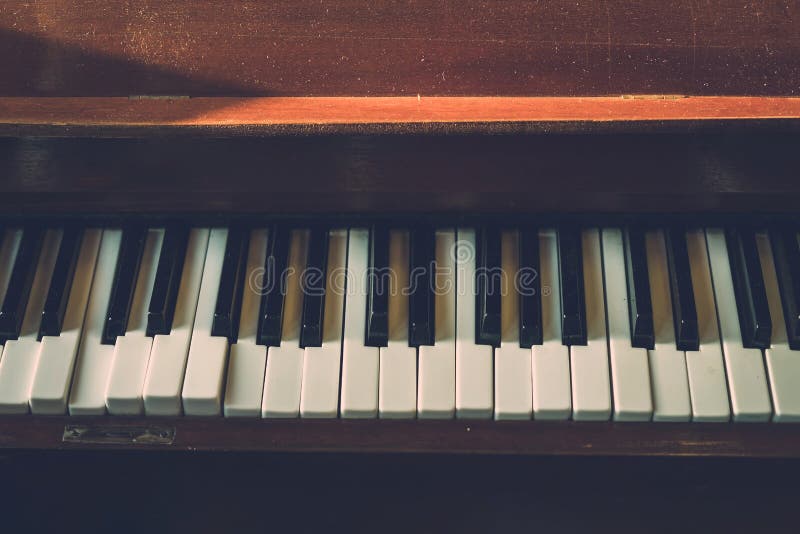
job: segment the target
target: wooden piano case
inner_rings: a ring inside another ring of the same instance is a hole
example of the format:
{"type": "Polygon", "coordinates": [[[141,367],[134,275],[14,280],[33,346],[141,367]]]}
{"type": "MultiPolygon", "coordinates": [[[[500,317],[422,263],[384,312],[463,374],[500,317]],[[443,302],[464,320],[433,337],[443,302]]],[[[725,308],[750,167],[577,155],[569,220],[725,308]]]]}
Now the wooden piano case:
{"type": "MultiPolygon", "coordinates": [[[[0,2],[0,215],[4,220],[85,218],[113,221],[128,217],[225,221],[237,218],[314,217],[350,220],[407,217],[524,220],[659,218],[797,218],[800,201],[800,5],[794,2],[639,0],[600,2],[510,0],[322,1],[54,0],[0,2]]],[[[482,530],[528,526],[588,528],[581,510],[598,518],[597,529],[628,514],[631,526],[680,525],[663,514],[676,507],[709,528],[756,523],[745,511],[763,506],[782,529],[797,485],[798,464],[784,459],[800,457],[800,428],[794,425],[316,421],[237,421],[217,419],[136,419],[0,416],[2,460],[18,510],[36,511],[37,494],[51,504],[66,497],[38,486],[58,483],[64,492],[76,491],[56,508],[67,512],[86,495],[106,511],[83,520],[89,529],[120,526],[111,510],[131,510],[101,492],[105,486],[158,510],[157,502],[170,502],[166,516],[144,511],[130,523],[221,529],[254,521],[263,494],[275,524],[291,524],[318,507],[323,515],[305,520],[309,526],[337,525],[324,518],[360,511],[375,525],[413,528],[391,502],[428,518],[432,529],[482,530]],[[231,515],[194,506],[215,491],[231,515]],[[643,456],[716,457],[705,461],[630,458],[643,456]],[[238,455],[181,454],[176,451],[241,451],[238,455]],[[600,464],[573,456],[604,456],[600,464]],[[250,467],[263,481],[243,475],[250,467]],[[68,453],[27,451],[64,448],[68,453]],[[296,456],[298,450],[328,453],[296,456]]]]}

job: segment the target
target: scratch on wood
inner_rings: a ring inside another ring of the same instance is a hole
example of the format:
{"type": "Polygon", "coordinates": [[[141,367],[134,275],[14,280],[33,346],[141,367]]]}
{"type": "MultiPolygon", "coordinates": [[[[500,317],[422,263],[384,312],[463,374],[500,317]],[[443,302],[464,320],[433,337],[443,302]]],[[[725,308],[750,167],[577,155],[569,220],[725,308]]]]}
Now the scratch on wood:
{"type": "Polygon", "coordinates": [[[621,99],[628,100],[676,100],[686,98],[688,98],[688,95],[674,94],[624,94],[621,99]]]}
{"type": "Polygon", "coordinates": [[[611,19],[610,8],[608,2],[606,2],[605,6],[607,18],[607,51],[608,81],[610,87],[612,76],[612,38],[611,19]]]}
{"type": "Polygon", "coordinates": [[[691,20],[692,38],[692,57],[691,78],[693,82],[696,80],[696,63],[697,55],[696,57],[697,47],[697,27],[696,29],[697,18],[694,7],[690,1],[689,6],[691,20]]]}
{"type": "Polygon", "coordinates": [[[128,100],[181,100],[188,99],[191,97],[187,95],[130,95],[128,100]]]}

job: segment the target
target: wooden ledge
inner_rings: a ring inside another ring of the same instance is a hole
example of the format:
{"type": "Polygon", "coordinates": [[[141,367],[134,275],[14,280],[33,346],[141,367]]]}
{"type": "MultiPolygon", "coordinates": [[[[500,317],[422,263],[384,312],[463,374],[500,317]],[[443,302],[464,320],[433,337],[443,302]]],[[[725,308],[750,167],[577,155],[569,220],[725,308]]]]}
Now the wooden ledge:
{"type": "Polygon", "coordinates": [[[800,116],[800,97],[735,97],[621,96],[617,97],[239,97],[0,97],[0,135],[56,135],[132,133],[157,129],[219,132],[229,134],[359,131],[366,133],[431,131],[519,131],[652,129],[654,124],[690,124],[741,121],[795,122],[800,116]]]}
{"type": "Polygon", "coordinates": [[[800,458],[800,424],[694,423],[593,423],[521,421],[473,421],[451,420],[438,421],[336,420],[278,420],[210,418],[25,416],[0,416],[0,449],[128,449],[190,451],[316,451],[333,452],[487,454],[593,456],[685,456],[773,458],[800,458]]]}

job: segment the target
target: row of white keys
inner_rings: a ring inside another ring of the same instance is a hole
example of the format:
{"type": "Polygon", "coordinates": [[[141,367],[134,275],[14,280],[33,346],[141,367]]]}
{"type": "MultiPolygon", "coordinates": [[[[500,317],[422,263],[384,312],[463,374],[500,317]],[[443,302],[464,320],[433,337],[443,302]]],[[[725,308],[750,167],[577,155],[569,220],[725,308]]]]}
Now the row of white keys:
{"type": "Polygon", "coordinates": [[[181,395],[183,410],[186,415],[219,415],[221,411],[221,396],[229,343],[226,337],[212,336],[211,331],[228,235],[228,230],[224,228],[213,228],[210,232],[194,322],[181,395]]]}
{"type": "Polygon", "coordinates": [[[648,231],[645,237],[651,293],[655,341],[653,350],[648,351],[652,384],[654,412],[653,421],[688,421],[692,414],[687,374],[685,353],[677,349],[676,343],[665,240],[663,231],[648,231]]]}
{"type": "Polygon", "coordinates": [[[614,412],[614,421],[646,421],[651,419],[653,412],[647,349],[632,347],[628,303],[625,255],[622,231],[616,228],[612,229],[607,228],[602,230],[603,261],[610,359],[614,412]]]}
{"type": "Polygon", "coordinates": [[[349,230],[348,255],[347,261],[348,279],[345,312],[342,365],[341,404],[340,409],[342,418],[371,418],[377,416],[379,396],[380,354],[379,347],[365,346],[366,308],[368,285],[368,265],[369,233],[366,229],[354,228],[349,230]]]}
{"type": "Polygon", "coordinates": [[[543,344],[532,346],[532,406],[534,419],[547,420],[564,420],[570,418],[572,407],[569,348],[562,344],[561,323],[560,287],[557,240],[555,230],[547,229],[539,232],[541,303],[542,301],[542,324],[543,344]]]}
{"type": "Polygon", "coordinates": [[[769,420],[772,412],[762,354],[761,350],[743,346],[726,242],[723,230],[709,227],[706,231],[707,244],[724,356],[734,421],[756,422],[769,420]]]}
{"type": "Polygon", "coordinates": [[[300,417],[313,418],[335,418],[338,414],[339,388],[342,348],[342,329],[346,283],[346,272],[348,235],[346,230],[330,230],[329,235],[326,290],[324,306],[322,346],[316,347],[305,347],[300,407],[300,417]]]}
{"type": "Polygon", "coordinates": [[[103,234],[94,275],[92,282],[83,330],[74,368],[68,406],[71,415],[101,415],[105,413],[105,394],[108,376],[113,356],[114,346],[101,343],[115,270],[118,259],[122,236],[121,229],[105,229],[103,234]]]}
{"type": "Polygon", "coordinates": [[[687,372],[692,406],[692,420],[696,422],[722,422],[730,420],[730,408],[714,295],[704,230],[688,230],[686,237],[698,324],[699,351],[685,351],[687,372]]]}
{"type": "Polygon", "coordinates": [[[250,232],[250,239],[246,269],[245,286],[242,294],[239,329],[236,343],[230,344],[227,371],[227,380],[223,407],[225,417],[248,416],[255,417],[260,415],[267,356],[267,347],[257,344],[257,333],[261,295],[256,286],[264,283],[262,278],[257,276],[264,267],[267,251],[268,231],[264,229],[255,229],[250,232]]]}
{"type": "Polygon", "coordinates": [[[757,234],[756,238],[772,322],[771,346],[765,350],[765,357],[774,409],[773,422],[800,422],[800,360],[798,353],[789,348],[773,257],[769,238],[764,234],[757,234]]]}
{"type": "Polygon", "coordinates": [[[79,346],[82,331],[102,238],[104,231],[97,229],[84,230],[66,309],[60,336],[44,336],[41,341],[39,359],[32,385],[29,404],[32,413],[54,415],[66,413],[67,399],[79,346]]]}
{"type": "Polygon", "coordinates": [[[501,239],[501,264],[504,277],[501,284],[501,344],[495,351],[495,401],[494,416],[496,420],[513,419],[530,419],[532,414],[532,354],[531,349],[519,347],[519,297],[516,278],[519,268],[518,233],[514,231],[503,231],[501,239]]]}
{"type": "Polygon", "coordinates": [[[582,230],[582,243],[587,339],[587,345],[570,345],[570,359],[571,367],[573,420],[609,420],[611,413],[611,400],[603,281],[602,256],[599,230],[595,229],[582,230]]]}
{"type": "MultiPolygon", "coordinates": [[[[475,229],[458,229],[455,255],[456,261],[456,353],[456,417],[461,418],[491,418],[493,407],[493,347],[476,343],[475,328],[475,308],[476,244],[475,229]]],[[[481,273],[481,276],[490,276],[494,273],[481,273]]]]}
{"type": "Polygon", "coordinates": [[[144,411],[148,415],[176,416],[181,414],[181,393],[200,291],[209,238],[209,230],[197,228],[190,231],[179,289],[174,312],[172,328],[169,334],[159,334],[154,337],[143,392],[144,411]]]}
{"type": "Polygon", "coordinates": [[[417,370],[417,349],[408,345],[408,306],[409,298],[406,290],[409,280],[408,266],[409,250],[409,236],[408,231],[390,231],[390,247],[389,251],[390,281],[388,305],[388,346],[380,348],[379,375],[379,417],[391,419],[414,418],[416,414],[417,370]]]}
{"type": "Polygon", "coordinates": [[[435,300],[435,341],[433,346],[423,345],[418,348],[418,383],[417,414],[419,418],[430,418],[434,419],[453,418],[455,410],[455,358],[456,286],[454,249],[455,243],[455,231],[448,229],[436,230],[435,260],[437,269],[433,277],[435,300]]]}
{"type": "Polygon", "coordinates": [[[301,275],[306,266],[309,232],[305,230],[292,230],[289,251],[289,260],[287,264],[286,291],[284,298],[281,346],[269,346],[261,410],[262,417],[286,418],[299,416],[304,350],[299,346],[303,298],[301,286],[301,275]]]}
{"type": "Polygon", "coordinates": [[[31,387],[39,358],[41,344],[37,339],[43,309],[58,252],[62,231],[50,229],[46,231],[24,315],[18,339],[6,341],[0,359],[0,413],[27,413],[29,409],[29,402],[31,387]]]}
{"type": "Polygon", "coordinates": [[[117,337],[115,342],[112,362],[105,393],[106,410],[112,415],[137,415],[143,412],[143,389],[152,346],[152,337],[146,336],[147,313],[156,273],[164,234],[164,229],[149,229],[146,237],[125,334],[117,337]]]}

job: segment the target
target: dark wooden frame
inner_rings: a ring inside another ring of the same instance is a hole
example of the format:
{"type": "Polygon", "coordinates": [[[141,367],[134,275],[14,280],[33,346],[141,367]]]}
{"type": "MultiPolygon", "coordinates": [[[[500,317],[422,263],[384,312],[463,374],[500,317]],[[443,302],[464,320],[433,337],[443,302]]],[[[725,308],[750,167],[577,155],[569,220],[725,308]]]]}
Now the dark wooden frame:
{"type": "Polygon", "coordinates": [[[652,216],[674,214],[710,216],[771,214],[796,215],[800,199],[798,134],[756,127],[737,131],[665,133],[538,134],[394,135],[333,135],[214,138],[202,136],[150,136],[138,139],[54,138],[0,138],[0,213],[4,216],[38,217],[103,215],[107,217],[138,216],[212,217],[224,222],[237,217],[255,217],[262,222],[273,217],[345,216],[350,223],[359,218],[437,215],[452,224],[465,217],[494,216],[512,223],[516,218],[541,219],[569,215],[616,217],[633,214],[652,216]]]}
{"type": "Polygon", "coordinates": [[[537,455],[661,456],[695,456],[800,458],[800,424],[705,423],[617,423],[464,421],[460,420],[426,421],[279,420],[205,418],[161,418],[34,416],[0,416],[0,449],[123,449],[197,451],[413,452],[438,453],[537,455]],[[97,429],[118,430],[133,427],[152,427],[174,429],[174,443],[167,445],[151,445],[140,443],[75,443],[62,441],[66,425],[87,425],[97,429]]]}

